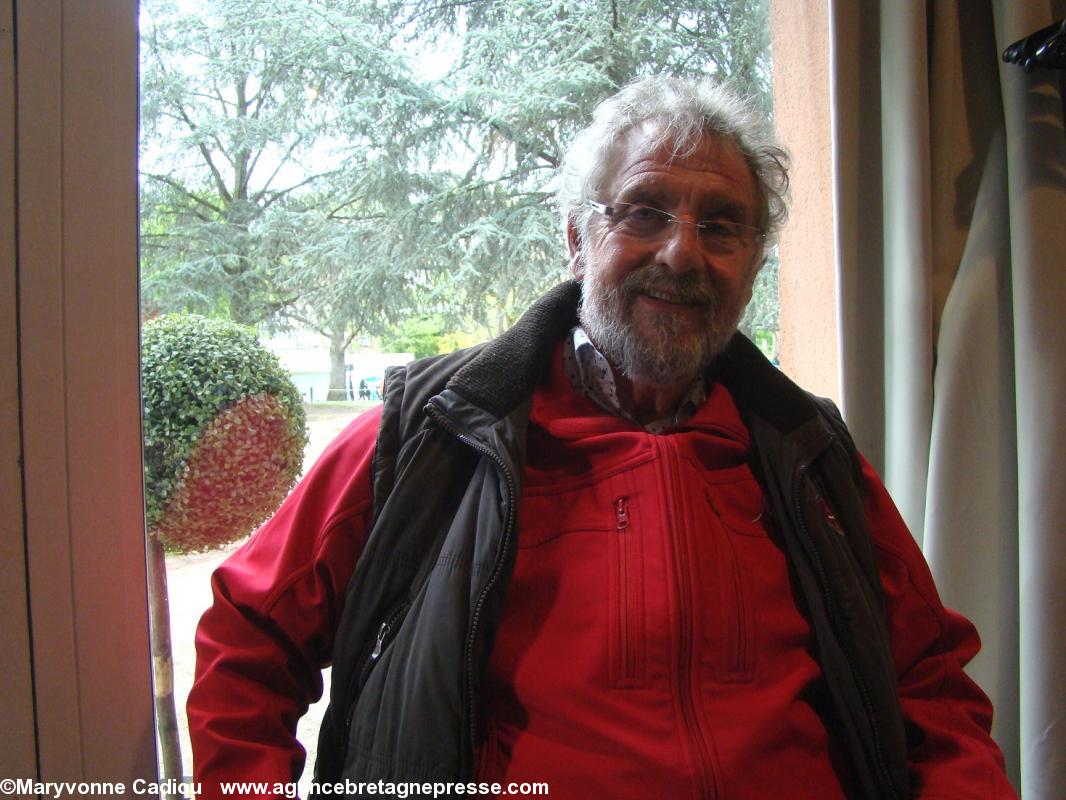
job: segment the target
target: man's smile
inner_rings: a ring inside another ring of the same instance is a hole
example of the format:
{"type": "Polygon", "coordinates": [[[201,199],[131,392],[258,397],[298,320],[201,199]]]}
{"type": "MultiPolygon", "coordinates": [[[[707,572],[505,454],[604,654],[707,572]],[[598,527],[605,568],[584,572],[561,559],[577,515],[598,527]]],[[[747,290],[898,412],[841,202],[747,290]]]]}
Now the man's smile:
{"type": "Polygon", "coordinates": [[[677,292],[666,289],[645,288],[638,291],[637,294],[651,300],[662,302],[672,305],[689,306],[700,306],[705,303],[705,299],[686,296],[677,292]]]}

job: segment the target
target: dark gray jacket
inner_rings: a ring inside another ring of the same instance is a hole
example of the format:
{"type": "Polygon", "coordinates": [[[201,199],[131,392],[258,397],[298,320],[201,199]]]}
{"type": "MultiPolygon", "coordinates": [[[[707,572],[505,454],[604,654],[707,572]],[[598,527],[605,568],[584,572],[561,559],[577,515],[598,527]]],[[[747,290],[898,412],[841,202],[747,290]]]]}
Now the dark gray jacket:
{"type": "MultiPolygon", "coordinates": [[[[558,341],[576,322],[579,285],[569,281],[544,296],[511,330],[484,346],[414,363],[389,373],[374,468],[375,523],[348,589],[335,644],[330,704],[322,725],[315,773],[317,781],[469,781],[474,769],[477,700],[515,561],[518,513],[530,400],[558,341]]],[[[711,368],[730,391],[749,428],[755,453],[754,467],[785,538],[796,585],[803,596],[833,704],[831,727],[846,745],[856,786],[866,798],[901,798],[909,795],[903,722],[883,610],[882,590],[863,507],[862,482],[853,444],[833,405],[797,388],[739,333],[711,368]]]]}

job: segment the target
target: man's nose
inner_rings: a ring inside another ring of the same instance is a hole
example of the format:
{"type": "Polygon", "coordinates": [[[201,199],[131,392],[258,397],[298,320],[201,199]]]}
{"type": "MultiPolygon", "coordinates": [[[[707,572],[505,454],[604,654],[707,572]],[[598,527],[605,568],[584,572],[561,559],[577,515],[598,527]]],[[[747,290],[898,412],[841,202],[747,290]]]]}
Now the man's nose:
{"type": "Polygon", "coordinates": [[[699,236],[699,230],[695,224],[682,220],[673,220],[663,233],[657,256],[662,265],[679,274],[701,268],[704,263],[704,255],[699,236]]]}

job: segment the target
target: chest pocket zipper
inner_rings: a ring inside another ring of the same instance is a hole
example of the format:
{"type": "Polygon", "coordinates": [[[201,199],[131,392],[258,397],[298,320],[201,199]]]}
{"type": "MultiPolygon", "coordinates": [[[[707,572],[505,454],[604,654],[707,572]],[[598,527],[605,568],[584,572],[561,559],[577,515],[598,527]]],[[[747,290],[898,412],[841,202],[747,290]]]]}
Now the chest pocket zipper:
{"type": "Polygon", "coordinates": [[[608,546],[609,590],[609,685],[618,688],[630,688],[643,685],[645,675],[643,641],[644,637],[643,572],[641,545],[631,513],[630,499],[625,495],[614,499],[614,530],[608,546]]]}
{"type": "MultiPolygon", "coordinates": [[[[709,491],[705,491],[706,500],[722,531],[721,535],[714,537],[714,557],[710,560],[716,567],[715,579],[718,586],[718,600],[722,615],[718,627],[718,656],[713,668],[716,680],[726,683],[750,683],[755,677],[757,619],[752,610],[752,603],[737,547],[748,549],[749,554],[751,546],[771,546],[769,538],[762,525],[763,508],[754,519],[747,519],[748,513],[724,512],[709,491]]],[[[744,563],[750,568],[754,562],[750,553],[744,563]]]]}

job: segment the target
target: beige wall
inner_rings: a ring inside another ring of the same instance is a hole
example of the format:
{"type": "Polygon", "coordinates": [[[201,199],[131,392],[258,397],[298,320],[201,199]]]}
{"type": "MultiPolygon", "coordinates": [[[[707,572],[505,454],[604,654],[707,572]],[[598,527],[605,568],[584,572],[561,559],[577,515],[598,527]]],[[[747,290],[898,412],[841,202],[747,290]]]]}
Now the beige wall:
{"type": "Polygon", "coordinates": [[[778,341],[781,369],[807,389],[840,402],[837,296],[833,222],[830,114],[828,3],[824,0],[770,0],[775,125],[778,137],[792,155],[791,184],[792,199],[790,219],[780,241],[780,333],[778,341]]]}

